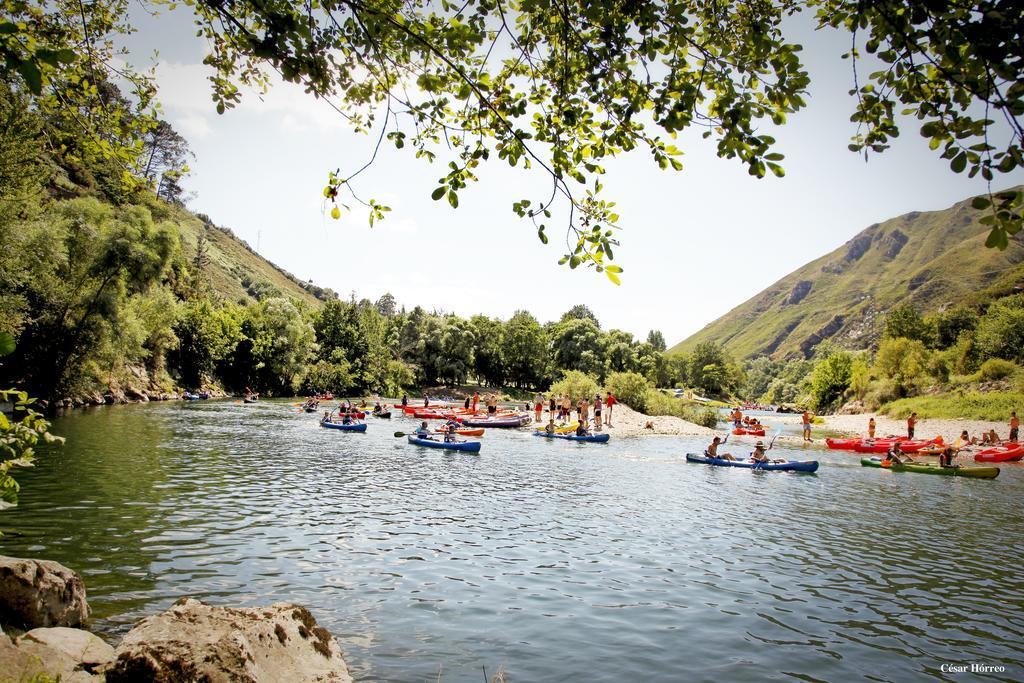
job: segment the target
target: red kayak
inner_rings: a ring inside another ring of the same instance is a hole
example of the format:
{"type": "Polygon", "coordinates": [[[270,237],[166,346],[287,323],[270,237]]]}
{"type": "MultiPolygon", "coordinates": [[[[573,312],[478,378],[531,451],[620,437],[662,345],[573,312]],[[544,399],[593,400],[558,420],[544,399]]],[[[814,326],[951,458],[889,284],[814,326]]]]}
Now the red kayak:
{"type": "Polygon", "coordinates": [[[736,435],[740,435],[765,436],[765,430],[762,426],[762,428],[750,429],[752,428],[736,428],[732,430],[732,434],[736,435]]]}
{"type": "Polygon", "coordinates": [[[909,440],[887,439],[863,440],[853,445],[853,450],[860,453],[886,453],[893,445],[898,443],[901,451],[905,453],[914,453],[922,449],[938,444],[942,444],[941,436],[935,439],[929,440],[909,440]]]}
{"type": "Polygon", "coordinates": [[[978,462],[1008,462],[1021,460],[1024,455],[1024,445],[1018,444],[1009,444],[1011,445],[998,446],[980,451],[974,456],[974,460],[978,462]]]}
{"type": "Polygon", "coordinates": [[[843,438],[837,439],[827,438],[825,441],[828,448],[836,450],[854,450],[856,445],[861,443],[862,439],[858,437],[859,438],[843,438]]]}

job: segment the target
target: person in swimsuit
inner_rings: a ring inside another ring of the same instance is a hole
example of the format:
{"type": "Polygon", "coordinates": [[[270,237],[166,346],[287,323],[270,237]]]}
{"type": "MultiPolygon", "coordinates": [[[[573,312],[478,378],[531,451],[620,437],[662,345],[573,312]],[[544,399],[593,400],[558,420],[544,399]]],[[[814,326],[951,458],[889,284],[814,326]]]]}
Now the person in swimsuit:
{"type": "Polygon", "coordinates": [[[868,437],[872,439],[875,437],[876,425],[875,420],[873,417],[869,419],[868,428],[868,437]]]}
{"type": "Polygon", "coordinates": [[[595,425],[595,431],[600,431],[602,426],[601,419],[602,421],[602,402],[599,394],[594,397],[593,406],[595,425]]]}
{"type": "Polygon", "coordinates": [[[726,460],[735,461],[736,459],[733,455],[726,453],[718,454],[718,447],[723,443],[721,437],[715,436],[711,444],[706,448],[705,455],[709,458],[721,459],[726,460]]]}

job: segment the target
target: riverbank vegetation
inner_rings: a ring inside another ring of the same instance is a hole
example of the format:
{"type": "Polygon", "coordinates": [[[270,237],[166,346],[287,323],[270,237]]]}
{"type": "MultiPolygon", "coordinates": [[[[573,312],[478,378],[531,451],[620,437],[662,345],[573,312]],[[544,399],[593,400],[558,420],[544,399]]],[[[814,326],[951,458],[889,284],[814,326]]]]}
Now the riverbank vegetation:
{"type": "Polygon", "coordinates": [[[797,402],[823,412],[837,409],[848,403],[847,409],[876,411],[902,418],[916,410],[921,417],[1005,420],[1024,405],[1024,293],[1013,293],[982,304],[955,306],[923,317],[909,302],[896,307],[885,316],[877,347],[861,351],[848,351],[828,342],[819,345],[814,360],[775,361],[764,357],[745,362],[742,395],[770,403],[797,402]]]}

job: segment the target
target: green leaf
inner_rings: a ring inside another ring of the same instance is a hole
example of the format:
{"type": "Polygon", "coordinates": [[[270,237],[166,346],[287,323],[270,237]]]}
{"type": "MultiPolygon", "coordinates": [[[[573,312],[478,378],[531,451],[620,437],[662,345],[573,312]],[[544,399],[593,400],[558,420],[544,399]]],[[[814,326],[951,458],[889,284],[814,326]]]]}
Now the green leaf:
{"type": "Polygon", "coordinates": [[[991,204],[990,200],[986,197],[982,196],[978,196],[972,199],[971,205],[973,209],[979,210],[983,210],[989,207],[991,204]]]}
{"type": "Polygon", "coordinates": [[[36,65],[29,61],[24,61],[19,64],[18,69],[25,81],[27,86],[32,94],[36,95],[40,95],[42,90],[42,74],[36,65]]]}
{"type": "Polygon", "coordinates": [[[605,274],[612,283],[616,285],[621,285],[621,281],[617,274],[609,268],[605,270],[605,274]]]}
{"type": "Polygon", "coordinates": [[[965,152],[960,152],[952,161],[950,164],[951,169],[956,173],[960,173],[966,168],[967,160],[967,156],[965,152]]]}
{"type": "Polygon", "coordinates": [[[16,347],[14,336],[7,332],[0,332],[0,356],[4,356],[12,354],[16,347]]]}
{"type": "Polygon", "coordinates": [[[432,192],[431,197],[434,201],[440,200],[443,197],[447,190],[447,188],[443,186],[437,188],[432,192]]]}
{"type": "Polygon", "coordinates": [[[448,200],[450,205],[454,208],[458,208],[459,203],[458,196],[454,190],[448,190],[448,200]]]}
{"type": "Polygon", "coordinates": [[[1004,251],[1008,245],[1008,237],[1006,231],[1000,227],[995,227],[990,233],[986,241],[986,247],[991,248],[997,248],[1004,251]]]}

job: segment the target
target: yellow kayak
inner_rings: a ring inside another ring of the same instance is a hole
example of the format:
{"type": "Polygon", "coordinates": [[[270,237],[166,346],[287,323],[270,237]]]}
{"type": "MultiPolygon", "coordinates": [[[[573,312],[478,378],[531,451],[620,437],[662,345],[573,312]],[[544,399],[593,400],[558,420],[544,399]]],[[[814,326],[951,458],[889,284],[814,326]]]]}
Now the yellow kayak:
{"type": "MultiPolygon", "coordinates": [[[[560,426],[556,427],[555,432],[557,434],[564,434],[572,432],[575,432],[578,426],[578,421],[568,425],[560,426]]],[[[535,431],[545,431],[545,427],[538,427],[535,431]]]]}

